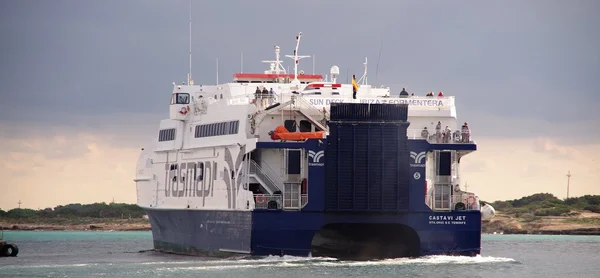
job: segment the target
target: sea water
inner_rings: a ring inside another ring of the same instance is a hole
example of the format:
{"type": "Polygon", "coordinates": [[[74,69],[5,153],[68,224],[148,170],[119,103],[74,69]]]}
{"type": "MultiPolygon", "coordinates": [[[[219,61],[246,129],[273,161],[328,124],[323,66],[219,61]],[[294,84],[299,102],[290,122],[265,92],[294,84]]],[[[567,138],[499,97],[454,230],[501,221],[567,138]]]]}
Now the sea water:
{"type": "Polygon", "coordinates": [[[0,277],[189,277],[388,277],[563,277],[600,277],[600,237],[586,236],[504,235],[483,235],[482,255],[477,257],[432,256],[413,259],[396,259],[362,262],[344,261],[328,258],[276,257],[216,259],[166,254],[152,251],[152,238],[150,232],[75,232],[9,231],[4,233],[5,240],[18,244],[20,250],[18,257],[0,258],[0,277]]]}

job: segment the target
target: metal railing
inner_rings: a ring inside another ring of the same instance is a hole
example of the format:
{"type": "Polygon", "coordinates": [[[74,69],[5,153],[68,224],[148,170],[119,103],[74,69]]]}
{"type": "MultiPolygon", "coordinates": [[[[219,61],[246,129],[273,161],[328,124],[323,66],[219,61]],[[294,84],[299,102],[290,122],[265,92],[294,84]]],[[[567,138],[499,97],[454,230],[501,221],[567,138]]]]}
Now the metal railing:
{"type": "Polygon", "coordinates": [[[252,160],[261,171],[273,181],[280,191],[282,188],[284,182],[281,176],[274,171],[266,161],[261,161],[262,166],[258,165],[255,161],[252,160]]]}
{"type": "Polygon", "coordinates": [[[430,143],[439,144],[461,144],[474,143],[473,139],[471,136],[471,132],[462,132],[461,130],[457,130],[446,132],[443,130],[438,131],[421,129],[422,130],[414,129],[407,129],[407,135],[408,139],[422,139],[426,140],[430,143]]]}
{"type": "Polygon", "coordinates": [[[298,96],[299,97],[295,97],[295,105],[301,113],[318,126],[322,130],[327,130],[326,122],[328,118],[328,113],[324,110],[320,110],[315,107],[302,97],[298,96]]]}
{"type": "Polygon", "coordinates": [[[432,210],[437,211],[469,210],[480,210],[480,206],[479,197],[471,193],[462,193],[449,195],[447,194],[436,194],[434,193],[426,195],[426,203],[432,210]]]}
{"type": "Polygon", "coordinates": [[[268,209],[279,210],[283,208],[283,202],[282,195],[280,194],[254,194],[255,205],[255,209],[268,209]]]}
{"type": "MultiPolygon", "coordinates": [[[[281,191],[281,189],[278,185],[269,175],[264,172],[264,169],[259,166],[255,161],[251,160],[250,159],[248,175],[253,175],[259,179],[263,184],[266,188],[272,192],[281,191]]],[[[283,182],[280,183],[283,184],[283,182]]]]}

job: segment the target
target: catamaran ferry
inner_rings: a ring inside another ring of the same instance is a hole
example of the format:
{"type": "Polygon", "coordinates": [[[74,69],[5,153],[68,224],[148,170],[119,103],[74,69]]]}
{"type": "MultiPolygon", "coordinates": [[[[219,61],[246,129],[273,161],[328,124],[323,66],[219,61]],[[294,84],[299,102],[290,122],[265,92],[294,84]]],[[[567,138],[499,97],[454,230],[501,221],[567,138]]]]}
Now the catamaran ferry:
{"type": "Polygon", "coordinates": [[[402,94],[392,94],[389,87],[373,87],[367,83],[367,63],[363,77],[348,84],[338,83],[339,67],[332,66],[329,77],[298,72],[299,60],[308,56],[299,56],[300,32],[292,55],[285,55],[294,61],[294,74],[287,73],[280,59],[280,48],[275,46],[275,61],[266,61],[271,67],[262,73],[237,73],[232,82],[214,85],[195,85],[189,73],[187,83],[174,84],[169,107],[169,118],[162,120],[156,138],[141,151],[136,170],[137,204],[146,210],[151,224],[154,248],[160,251],[184,254],[225,256],[234,254],[316,256],[364,259],[448,254],[473,256],[481,252],[481,222],[494,216],[493,207],[480,203],[476,194],[462,190],[459,170],[461,159],[478,148],[466,123],[459,128],[454,97],[441,95],[410,96],[403,90],[402,94]]]}

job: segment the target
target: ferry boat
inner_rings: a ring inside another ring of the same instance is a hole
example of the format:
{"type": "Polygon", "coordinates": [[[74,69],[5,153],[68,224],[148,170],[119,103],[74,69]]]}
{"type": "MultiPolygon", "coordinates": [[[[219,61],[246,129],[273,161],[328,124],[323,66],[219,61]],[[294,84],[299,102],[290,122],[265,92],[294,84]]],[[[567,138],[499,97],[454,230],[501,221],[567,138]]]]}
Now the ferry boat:
{"type": "Polygon", "coordinates": [[[221,256],[244,254],[261,256],[270,255],[319,256],[352,259],[370,259],[448,254],[475,256],[481,251],[481,222],[494,216],[494,209],[487,204],[480,204],[478,196],[461,188],[459,168],[462,158],[478,148],[468,129],[459,130],[454,96],[412,96],[392,94],[389,87],[375,87],[367,84],[367,63],[362,77],[347,84],[338,82],[339,67],[333,65],[329,76],[306,74],[298,69],[300,59],[307,57],[298,55],[302,33],[298,33],[293,53],[294,73],[288,73],[283,67],[279,47],[275,46],[275,59],[264,73],[236,73],[231,82],[214,85],[195,85],[189,73],[187,82],[173,85],[169,108],[169,118],[162,120],[156,137],[141,150],[136,170],[137,204],[147,212],[151,226],[155,250],[178,254],[221,256]],[[441,125],[455,132],[446,132],[435,125],[441,125]]]}

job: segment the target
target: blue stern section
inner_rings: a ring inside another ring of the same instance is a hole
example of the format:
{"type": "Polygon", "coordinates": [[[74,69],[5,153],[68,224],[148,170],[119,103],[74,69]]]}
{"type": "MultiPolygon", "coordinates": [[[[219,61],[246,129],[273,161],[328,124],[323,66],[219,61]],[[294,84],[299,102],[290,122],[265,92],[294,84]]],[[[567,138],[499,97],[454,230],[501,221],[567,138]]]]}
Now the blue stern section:
{"type": "Polygon", "coordinates": [[[433,212],[425,203],[425,153],[440,147],[428,143],[424,140],[407,140],[407,104],[351,104],[333,103],[331,107],[330,134],[327,139],[313,139],[302,142],[258,142],[256,148],[275,148],[302,149],[316,153],[323,152],[324,156],[309,156],[308,184],[307,188],[308,202],[301,210],[292,211],[277,209],[246,211],[210,211],[190,210],[182,211],[160,210],[148,210],[156,249],[177,253],[194,254],[247,253],[254,255],[326,256],[331,257],[365,259],[445,254],[456,255],[475,255],[480,253],[481,241],[481,211],[433,212]]]}

